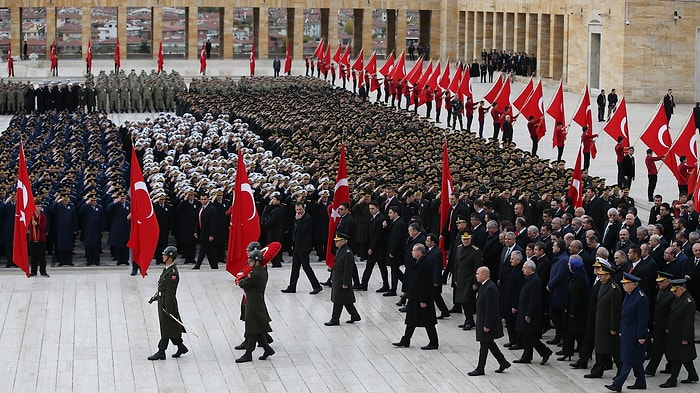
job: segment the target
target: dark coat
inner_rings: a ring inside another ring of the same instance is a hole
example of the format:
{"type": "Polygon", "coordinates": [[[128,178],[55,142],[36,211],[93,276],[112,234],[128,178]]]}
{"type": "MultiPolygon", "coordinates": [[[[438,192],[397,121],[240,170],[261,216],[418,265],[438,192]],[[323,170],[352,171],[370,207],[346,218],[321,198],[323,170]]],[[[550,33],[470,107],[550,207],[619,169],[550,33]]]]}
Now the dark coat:
{"type": "Polygon", "coordinates": [[[107,206],[106,211],[109,224],[109,231],[108,242],[109,246],[118,247],[126,247],[130,234],[130,220],[126,217],[131,213],[130,204],[127,200],[124,204],[111,202],[107,206]]]}
{"type": "Polygon", "coordinates": [[[194,242],[195,240],[194,235],[197,230],[198,222],[198,215],[201,204],[197,201],[190,202],[184,199],[177,207],[176,221],[177,229],[176,234],[179,241],[186,242],[194,242]]]}
{"type": "MultiPolygon", "coordinates": [[[[336,228],[336,232],[343,233],[351,237],[348,242],[348,247],[352,250],[356,250],[356,243],[354,238],[355,228],[355,223],[354,219],[350,213],[348,213],[344,216],[339,218],[336,228]]],[[[335,245],[332,246],[335,248],[335,245]]]]}
{"type": "Polygon", "coordinates": [[[159,233],[158,244],[167,244],[169,235],[173,228],[173,222],[174,220],[172,207],[167,203],[162,206],[157,202],[153,204],[153,206],[159,227],[159,233]]]}
{"type": "Polygon", "coordinates": [[[519,294],[516,321],[516,331],[523,333],[541,333],[543,316],[542,287],[542,281],[536,273],[526,277],[519,294]],[[530,317],[530,323],[526,322],[525,317],[530,317]]]}
{"type": "Polygon", "coordinates": [[[482,256],[482,251],[473,245],[465,247],[461,244],[457,246],[455,254],[455,263],[453,275],[454,287],[454,303],[475,305],[476,300],[475,296],[476,292],[471,287],[479,284],[475,277],[476,269],[483,265],[482,256]]]}
{"type": "Polygon", "coordinates": [[[226,211],[230,208],[230,204],[226,201],[222,199],[221,203],[215,199],[211,203],[216,210],[216,230],[214,236],[214,242],[220,244],[225,243],[228,239],[228,233],[230,222],[230,216],[226,216],[226,211]]]}
{"type": "Polygon", "coordinates": [[[372,250],[372,254],[370,257],[376,260],[384,260],[386,247],[385,236],[385,228],[383,227],[384,217],[380,212],[376,216],[370,219],[368,229],[368,249],[372,250]]]}
{"type": "Polygon", "coordinates": [[[170,314],[181,321],[176,297],[179,280],[179,272],[176,265],[172,264],[164,269],[159,278],[158,283],[158,290],[155,296],[157,298],[159,322],[161,335],[161,338],[165,339],[181,337],[181,333],[185,332],[184,327],[171,318],[170,314]]]}
{"type": "Polygon", "coordinates": [[[247,277],[240,280],[238,285],[244,290],[247,301],[245,309],[245,336],[255,335],[273,331],[272,330],[269,323],[271,320],[265,302],[265,291],[268,278],[267,268],[262,266],[256,266],[247,277]]]}
{"type": "Polygon", "coordinates": [[[356,222],[355,231],[353,234],[349,234],[355,241],[357,243],[368,243],[368,227],[371,219],[371,215],[369,212],[369,204],[361,202],[354,205],[351,211],[352,217],[354,217],[356,222]]]}
{"type": "Polygon", "coordinates": [[[312,237],[311,233],[312,225],[312,221],[311,216],[305,213],[299,220],[295,220],[293,233],[294,251],[302,253],[307,253],[311,252],[312,248],[312,237]]]}
{"type": "MultiPolygon", "coordinates": [[[[512,309],[517,309],[519,301],[520,292],[525,280],[522,270],[523,261],[520,261],[520,263],[514,267],[509,264],[509,268],[505,274],[500,277],[500,284],[499,282],[501,317],[508,321],[515,321],[516,315],[512,313],[512,309]]],[[[505,272],[505,270],[501,268],[501,272],[505,272]]]]}
{"type": "Polygon", "coordinates": [[[86,249],[96,249],[101,247],[102,233],[104,229],[104,222],[103,218],[104,214],[103,207],[97,204],[94,208],[87,203],[80,207],[78,213],[80,217],[82,236],[83,241],[86,249]]]}
{"type": "Polygon", "coordinates": [[[275,241],[282,242],[283,238],[284,208],[281,205],[277,206],[271,205],[267,205],[264,210],[261,219],[261,224],[264,236],[264,243],[268,244],[275,241]]]}
{"type": "Polygon", "coordinates": [[[568,331],[577,333],[582,336],[585,330],[589,299],[590,295],[590,286],[585,277],[585,273],[578,274],[570,279],[566,306],[564,316],[566,319],[564,322],[568,331]]]}
{"type": "Polygon", "coordinates": [[[331,205],[330,201],[325,204],[319,203],[312,204],[307,212],[311,216],[313,225],[308,229],[313,231],[313,242],[323,242],[327,241],[329,228],[329,208],[331,205]]]}
{"type": "Polygon", "coordinates": [[[200,209],[202,213],[199,213],[197,234],[199,243],[204,243],[209,242],[209,237],[213,236],[215,240],[218,232],[218,223],[217,210],[211,202],[206,207],[202,206],[200,209]]]}
{"type": "Polygon", "coordinates": [[[490,279],[480,285],[477,295],[476,304],[476,341],[491,341],[503,337],[503,328],[498,306],[499,298],[498,289],[495,282],[490,279]],[[484,331],[484,327],[490,329],[489,333],[484,331]]]}
{"type": "Polygon", "coordinates": [[[433,285],[440,285],[435,289],[439,292],[443,291],[442,290],[442,279],[443,261],[443,257],[442,250],[437,246],[435,246],[430,249],[426,251],[426,255],[425,257],[432,269],[433,285]]]}
{"type": "Polygon", "coordinates": [[[5,204],[4,202],[0,201],[0,215],[2,218],[2,224],[0,227],[0,244],[8,245],[12,246],[13,242],[14,226],[15,214],[16,206],[15,202],[5,204]]]}
{"type": "Polygon", "coordinates": [[[649,312],[649,301],[647,296],[637,286],[632,293],[626,295],[622,307],[620,325],[620,360],[624,363],[635,364],[643,362],[645,358],[646,344],[640,345],[638,339],[647,339],[647,335],[649,312]]]}
{"type": "MultiPolygon", "coordinates": [[[[56,203],[51,206],[52,221],[56,223],[56,228],[58,229],[55,234],[55,241],[54,245],[57,250],[73,250],[74,242],[74,234],[77,230],[77,213],[75,207],[71,204],[64,205],[60,203],[56,203]]],[[[126,239],[123,243],[126,244],[126,239]]],[[[128,238],[128,231],[127,233],[127,240],[128,238]]]]}
{"type": "Polygon", "coordinates": [[[568,260],[565,252],[560,252],[559,254],[554,256],[554,261],[551,268],[550,279],[547,285],[550,293],[549,299],[549,303],[551,307],[562,309],[565,308],[567,300],[567,295],[570,273],[568,269],[568,260]]]}
{"type": "Polygon", "coordinates": [[[671,291],[671,286],[669,285],[665,290],[658,289],[654,310],[654,345],[652,348],[655,353],[661,354],[665,353],[666,345],[668,337],[666,330],[668,325],[671,308],[675,300],[675,296],[671,291]]]}
{"type": "Polygon", "coordinates": [[[332,280],[331,301],[335,304],[351,304],[355,303],[355,298],[352,283],[352,277],[355,267],[354,255],[347,244],[336,251],[332,273],[332,280]],[[346,288],[341,287],[345,284],[346,288]]]}
{"type": "Polygon", "coordinates": [[[424,256],[420,260],[410,262],[413,273],[407,281],[407,285],[408,301],[406,307],[406,314],[405,323],[410,326],[424,327],[437,325],[437,321],[433,296],[433,290],[432,267],[424,256]],[[426,307],[422,308],[419,303],[427,303],[426,307]]]}
{"type": "Polygon", "coordinates": [[[607,284],[602,284],[597,295],[595,319],[595,339],[594,344],[597,353],[606,354],[616,354],[619,350],[619,338],[618,334],[612,335],[611,331],[619,332],[620,318],[623,292],[619,285],[611,278],[607,284]]]}
{"type": "Polygon", "coordinates": [[[386,250],[387,255],[386,262],[388,266],[397,265],[401,265],[403,262],[404,253],[407,235],[407,231],[406,226],[401,218],[399,218],[394,221],[389,223],[388,228],[388,234],[386,244],[387,249],[386,250]],[[393,258],[389,256],[393,254],[393,258]]]}
{"type": "Polygon", "coordinates": [[[669,362],[674,362],[681,363],[693,361],[697,356],[695,345],[694,325],[696,306],[694,301],[687,291],[684,294],[676,298],[671,308],[667,329],[669,330],[667,343],[666,356],[669,362]],[[685,345],[681,345],[683,340],[689,342],[685,345]]]}
{"type": "Polygon", "coordinates": [[[498,233],[492,235],[488,234],[483,249],[483,265],[488,267],[490,269],[492,277],[498,277],[499,270],[500,264],[500,258],[503,247],[504,246],[500,243],[498,233]]]}

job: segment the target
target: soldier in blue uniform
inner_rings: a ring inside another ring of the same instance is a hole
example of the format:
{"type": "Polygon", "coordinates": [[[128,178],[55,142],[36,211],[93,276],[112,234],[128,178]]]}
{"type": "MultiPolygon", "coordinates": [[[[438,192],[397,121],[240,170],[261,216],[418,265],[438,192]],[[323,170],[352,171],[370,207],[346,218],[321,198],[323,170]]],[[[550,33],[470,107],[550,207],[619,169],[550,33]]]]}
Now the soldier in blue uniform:
{"type": "MultiPolygon", "coordinates": [[[[117,197],[107,205],[106,210],[109,226],[108,245],[113,248],[114,255],[117,261],[117,265],[128,265],[129,255],[129,251],[127,245],[130,233],[130,221],[131,215],[130,204],[126,199],[126,194],[123,192],[119,192],[117,197]]],[[[131,275],[135,276],[138,270],[138,265],[133,263],[131,275]]]]}
{"type": "Polygon", "coordinates": [[[619,332],[620,342],[620,359],[622,363],[622,367],[618,375],[613,379],[613,383],[604,387],[612,391],[620,392],[625,381],[632,370],[637,381],[632,385],[628,386],[629,389],[646,389],[646,383],[644,369],[644,363],[647,344],[649,309],[649,301],[647,295],[639,288],[640,278],[625,271],[621,283],[626,294],[622,307],[619,332]]]}
{"type": "Polygon", "coordinates": [[[59,266],[73,266],[72,257],[74,242],[74,235],[77,230],[77,215],[75,207],[69,200],[68,195],[60,195],[58,203],[53,204],[50,209],[52,217],[56,224],[55,242],[54,246],[57,261],[59,266]]]}
{"type": "Polygon", "coordinates": [[[86,254],[87,266],[100,266],[100,254],[103,226],[104,222],[103,218],[104,214],[103,207],[98,205],[96,196],[92,195],[88,197],[88,203],[82,205],[78,210],[81,224],[82,236],[86,254]]]}

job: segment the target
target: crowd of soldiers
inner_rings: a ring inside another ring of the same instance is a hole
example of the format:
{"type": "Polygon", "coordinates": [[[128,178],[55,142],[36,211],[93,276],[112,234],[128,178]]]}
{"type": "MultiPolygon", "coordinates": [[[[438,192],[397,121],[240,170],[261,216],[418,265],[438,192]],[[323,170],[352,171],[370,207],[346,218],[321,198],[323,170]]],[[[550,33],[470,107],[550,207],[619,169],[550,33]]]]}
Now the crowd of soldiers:
{"type": "Polygon", "coordinates": [[[94,94],[95,101],[88,100],[88,112],[96,111],[108,113],[151,112],[175,112],[175,98],[178,93],[187,91],[187,86],[179,73],[174,70],[169,74],[164,71],[159,73],[152,69],[149,75],[144,69],[138,75],[133,68],[128,75],[122,69],[117,73],[110,71],[108,75],[103,69],[94,79],[91,74],[86,81],[88,95],[94,94]]]}

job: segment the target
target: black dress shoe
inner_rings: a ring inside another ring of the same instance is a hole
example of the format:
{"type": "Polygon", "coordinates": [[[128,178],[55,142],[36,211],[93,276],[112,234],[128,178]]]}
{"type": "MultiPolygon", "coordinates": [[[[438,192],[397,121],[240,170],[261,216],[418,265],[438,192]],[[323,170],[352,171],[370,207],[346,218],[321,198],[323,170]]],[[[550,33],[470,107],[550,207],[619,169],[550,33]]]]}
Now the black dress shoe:
{"type": "Polygon", "coordinates": [[[355,322],[361,321],[361,317],[358,315],[356,316],[352,316],[351,319],[346,321],[346,323],[351,324],[355,322]]]}
{"type": "Polygon", "coordinates": [[[338,326],[340,324],[339,321],[335,321],[331,320],[332,321],[324,322],[325,327],[326,326],[338,326]]]}
{"type": "Polygon", "coordinates": [[[557,361],[567,361],[571,360],[572,355],[564,355],[557,358],[557,361]]]}
{"type": "Polygon", "coordinates": [[[689,378],[687,379],[679,381],[684,384],[688,384],[698,382],[698,380],[697,378],[693,379],[689,378]]]}
{"type": "Polygon", "coordinates": [[[401,297],[397,303],[396,302],[396,306],[404,306],[406,303],[406,299],[405,297],[401,297]]]}
{"type": "Polygon", "coordinates": [[[240,344],[234,347],[235,350],[245,350],[247,345],[247,339],[243,339],[245,340],[240,344]]]}
{"type": "Polygon", "coordinates": [[[237,363],[241,363],[250,362],[252,361],[252,357],[251,354],[246,352],[244,355],[234,361],[237,363]]]}
{"type": "Polygon", "coordinates": [[[509,350],[522,350],[523,348],[524,347],[518,344],[514,344],[509,347],[509,350]]]}
{"type": "Polygon", "coordinates": [[[437,317],[437,319],[442,319],[450,317],[450,313],[449,312],[447,313],[441,313],[440,316],[437,317]]]}
{"type": "Polygon", "coordinates": [[[595,374],[589,373],[584,375],[584,378],[591,379],[599,379],[603,377],[603,375],[601,374],[595,374]]]}
{"type": "Polygon", "coordinates": [[[438,344],[434,344],[430,343],[428,345],[421,347],[421,350],[434,350],[438,349],[438,344]]]}
{"type": "Polygon", "coordinates": [[[531,362],[531,360],[525,359],[520,358],[513,361],[513,363],[522,364],[530,364],[531,362]]]}
{"type": "Polygon", "coordinates": [[[282,268],[283,266],[284,265],[277,263],[279,264],[272,264],[272,268],[282,268]]]}
{"type": "Polygon", "coordinates": [[[49,274],[45,273],[41,273],[41,277],[42,276],[46,278],[49,278],[50,276],[49,274]]]}
{"type": "Polygon", "coordinates": [[[542,359],[540,363],[540,365],[545,365],[548,361],[551,355],[552,355],[552,351],[549,351],[547,354],[543,355],[542,359]]]}
{"type": "Polygon", "coordinates": [[[570,363],[569,366],[574,369],[587,369],[587,364],[583,363],[577,361],[577,362],[570,363]]]}
{"type": "Polygon", "coordinates": [[[394,291],[388,291],[382,294],[386,297],[397,296],[396,292],[394,291]]]}
{"type": "Polygon", "coordinates": [[[165,352],[160,350],[148,357],[148,360],[165,360],[166,358],[165,352]]]}
{"type": "Polygon", "coordinates": [[[332,282],[329,280],[325,282],[320,283],[322,284],[320,285],[328,286],[326,287],[330,287],[332,286],[332,282]]]}
{"type": "Polygon", "coordinates": [[[548,340],[544,343],[551,345],[554,345],[558,343],[559,341],[559,339],[550,339],[552,340],[548,340]]]}
{"type": "Polygon", "coordinates": [[[361,285],[354,285],[353,288],[354,290],[367,291],[367,287],[360,284],[361,285]]]}
{"type": "Polygon", "coordinates": [[[673,383],[665,382],[661,384],[658,386],[661,388],[672,388],[677,386],[676,383],[673,383]]]}
{"type": "Polygon", "coordinates": [[[314,295],[319,293],[324,289],[321,287],[316,287],[318,288],[314,288],[310,293],[309,291],[309,294],[314,295]]]}
{"type": "Polygon", "coordinates": [[[259,360],[265,360],[270,356],[275,354],[275,350],[271,348],[269,346],[259,358],[259,360]]]}
{"type": "Polygon", "coordinates": [[[467,373],[468,376],[481,376],[486,374],[483,372],[485,371],[476,369],[467,373]]]}
{"type": "MultiPolygon", "coordinates": [[[[199,266],[195,266],[191,269],[194,270],[200,270],[200,267],[199,266]]],[[[239,359],[235,360],[238,362],[239,359]]],[[[253,360],[251,359],[252,360],[247,360],[249,361],[253,360]]]]}
{"type": "Polygon", "coordinates": [[[189,352],[188,348],[183,344],[182,344],[178,346],[178,350],[173,354],[172,355],[173,358],[179,358],[180,356],[185,354],[189,352]]]}
{"type": "MultiPolygon", "coordinates": [[[[462,311],[461,307],[453,306],[453,308],[448,311],[451,313],[461,313],[462,311]]],[[[483,375],[482,373],[481,375],[483,375]]]]}
{"type": "Polygon", "coordinates": [[[627,388],[631,390],[645,390],[646,388],[646,386],[638,385],[628,385],[627,388]]]}
{"type": "Polygon", "coordinates": [[[650,370],[645,370],[645,375],[648,376],[653,377],[655,376],[655,372],[649,371],[650,370]]]}
{"type": "Polygon", "coordinates": [[[393,346],[398,347],[403,347],[407,348],[410,346],[410,342],[407,342],[402,339],[398,342],[394,343],[392,343],[393,346]]]}
{"type": "Polygon", "coordinates": [[[502,373],[507,369],[511,367],[511,364],[507,362],[506,364],[502,364],[497,370],[494,371],[497,373],[502,373]]]}
{"type": "Polygon", "coordinates": [[[509,348],[514,344],[510,343],[507,343],[503,344],[503,347],[509,348]]]}
{"type": "Polygon", "coordinates": [[[402,308],[401,306],[398,310],[398,311],[403,313],[407,312],[407,309],[404,305],[402,308]]]}
{"type": "Polygon", "coordinates": [[[564,355],[564,351],[562,350],[560,350],[554,353],[559,356],[564,355]]]}
{"type": "Polygon", "coordinates": [[[465,324],[462,329],[465,331],[468,331],[470,330],[475,326],[472,324],[467,323],[469,324],[465,324]]]}
{"type": "Polygon", "coordinates": [[[287,288],[286,289],[282,289],[281,292],[284,293],[295,293],[296,291],[295,289],[287,288]]]}
{"type": "Polygon", "coordinates": [[[612,391],[619,392],[621,392],[622,388],[617,386],[613,384],[609,384],[611,385],[605,385],[606,388],[612,391]]]}
{"type": "Polygon", "coordinates": [[[378,293],[382,293],[387,292],[391,289],[387,286],[382,286],[382,287],[376,290],[375,292],[378,293]]]}
{"type": "Polygon", "coordinates": [[[671,374],[671,371],[667,369],[662,369],[664,370],[659,371],[659,373],[664,374],[671,374]]]}

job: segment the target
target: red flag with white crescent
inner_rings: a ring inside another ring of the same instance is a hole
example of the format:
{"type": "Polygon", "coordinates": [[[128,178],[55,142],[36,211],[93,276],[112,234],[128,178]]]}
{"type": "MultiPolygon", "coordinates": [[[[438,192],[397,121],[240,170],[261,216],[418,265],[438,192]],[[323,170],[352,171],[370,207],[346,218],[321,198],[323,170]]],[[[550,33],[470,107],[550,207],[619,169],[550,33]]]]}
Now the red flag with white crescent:
{"type": "Polygon", "coordinates": [[[291,71],[292,64],[292,60],[289,43],[289,40],[287,40],[286,47],[285,58],[284,73],[289,75],[291,71]]]}
{"type": "MultiPolygon", "coordinates": [[[[668,121],[662,106],[662,102],[659,102],[654,114],[650,120],[649,123],[642,133],[640,139],[658,156],[662,156],[667,155],[672,145],[672,141],[668,126],[668,121]]],[[[670,155],[666,158],[671,157],[675,159],[666,159],[664,162],[673,174],[677,176],[677,163],[674,156],[670,155]]]]}
{"type": "MultiPolygon", "coordinates": [[[[697,151],[697,136],[692,111],[680,133],[670,148],[666,157],[663,161],[667,166],[676,165],[681,156],[686,156],[686,164],[691,166],[696,167],[698,162],[697,151]]],[[[691,176],[689,179],[689,190],[693,189],[695,177],[691,176]]],[[[678,176],[678,170],[672,171],[677,178],[678,176]]]]}
{"type": "Polygon", "coordinates": [[[245,163],[240,148],[239,148],[233,200],[231,208],[231,214],[226,264],[226,270],[231,274],[235,276],[244,266],[248,258],[246,251],[247,247],[250,242],[258,241],[260,234],[260,222],[254,198],[254,193],[250,185],[247,174],[245,163]]]}
{"type": "Polygon", "coordinates": [[[159,226],[147,186],[144,180],[143,174],[136,156],[135,149],[132,149],[130,172],[131,186],[130,185],[131,203],[130,236],[127,245],[132,251],[134,261],[140,268],[142,277],[146,277],[145,276],[154,256],[154,253],[157,246],[159,234],[159,226]]]}
{"type": "MultiPolygon", "coordinates": [[[[450,207],[449,198],[453,191],[452,180],[449,163],[447,140],[445,140],[443,146],[443,156],[442,171],[440,205],[440,222],[442,226],[449,218],[450,207]]],[[[444,238],[439,239],[439,247],[446,251],[445,249],[444,238]]],[[[447,252],[443,252],[443,267],[447,266],[446,265],[447,252]]]]}
{"type": "MultiPolygon", "coordinates": [[[[591,105],[589,89],[587,83],[583,92],[582,97],[577,110],[574,115],[572,121],[576,123],[582,127],[587,126],[588,128],[587,134],[593,134],[593,127],[591,105]]],[[[595,143],[596,142],[592,142],[591,149],[591,157],[596,159],[597,151],[595,143]]]]}
{"type": "Polygon", "coordinates": [[[318,59],[322,59],[324,51],[324,40],[325,39],[321,38],[314,52],[314,56],[318,59]]]}
{"type": "Polygon", "coordinates": [[[512,103],[513,107],[522,112],[522,109],[530,96],[534,91],[535,86],[532,78],[530,78],[527,84],[516,98],[512,103]]]}
{"type": "Polygon", "coordinates": [[[161,39],[159,46],[158,56],[157,65],[157,72],[159,73],[163,71],[164,65],[163,49],[162,45],[162,41],[161,39]]]}
{"type": "Polygon", "coordinates": [[[451,80],[451,82],[449,86],[449,91],[453,93],[453,94],[457,94],[459,90],[459,85],[461,81],[462,77],[463,69],[461,64],[459,64],[451,80]]]}
{"type": "MultiPolygon", "coordinates": [[[[567,124],[566,123],[564,111],[564,107],[563,90],[562,83],[561,79],[559,85],[546,111],[555,121],[555,129],[557,124],[559,121],[563,125],[567,124]]],[[[554,136],[553,134],[552,147],[555,147],[554,136]]]]}
{"type": "Polygon", "coordinates": [[[382,75],[386,76],[390,75],[391,72],[393,68],[394,62],[394,60],[393,51],[391,52],[387,58],[387,59],[385,63],[379,71],[382,75]]]}
{"type": "Polygon", "coordinates": [[[510,106],[511,104],[510,98],[511,90],[510,78],[506,77],[502,85],[500,90],[497,95],[494,102],[498,102],[499,108],[504,110],[506,106],[510,106]]]}
{"type": "MultiPolygon", "coordinates": [[[[544,107],[542,86],[540,80],[526,102],[520,111],[527,120],[532,115],[536,120],[544,116],[544,107]]],[[[538,129],[538,142],[546,133],[546,122],[542,121],[538,129]]]]}
{"type": "Polygon", "coordinates": [[[91,40],[89,40],[88,43],[87,53],[86,58],[87,66],[91,71],[92,65],[92,59],[91,40]]]}
{"type": "MultiPolygon", "coordinates": [[[[503,84],[503,79],[502,75],[497,75],[496,80],[491,87],[483,97],[486,102],[493,104],[496,100],[502,88],[503,84]]],[[[506,105],[501,105],[499,102],[500,107],[502,108],[506,105]]]]}
{"type": "Polygon", "coordinates": [[[341,148],[338,167],[338,171],[334,191],[334,195],[329,220],[326,256],[326,263],[331,269],[334,266],[333,243],[338,222],[340,221],[340,214],[336,211],[342,202],[350,203],[349,186],[347,172],[344,143],[341,148]]]}
{"type": "Polygon", "coordinates": [[[581,162],[582,151],[583,146],[581,145],[578,152],[575,166],[568,192],[568,197],[570,197],[574,208],[582,207],[583,195],[582,167],[581,162]]]}
{"type": "Polygon", "coordinates": [[[450,70],[449,61],[445,64],[445,68],[439,80],[438,85],[440,87],[444,90],[448,90],[450,85],[450,70]]]}
{"type": "Polygon", "coordinates": [[[254,43],[251,48],[250,57],[250,61],[249,59],[250,65],[249,64],[250,71],[249,69],[250,75],[250,76],[254,76],[255,72],[255,64],[254,43]]]}
{"type": "Polygon", "coordinates": [[[625,99],[623,96],[616,110],[612,115],[607,123],[603,126],[603,130],[616,141],[621,135],[624,139],[621,144],[625,147],[630,147],[627,112],[625,99]]]}
{"type": "Polygon", "coordinates": [[[29,277],[30,275],[28,254],[27,241],[27,231],[36,209],[30,180],[27,171],[23,147],[20,142],[19,151],[19,156],[15,212],[14,224],[12,257],[15,264],[29,277]]]}
{"type": "Polygon", "coordinates": [[[117,68],[117,72],[119,70],[121,66],[120,53],[120,42],[118,36],[117,38],[114,56],[114,62],[117,68]]]}
{"type": "Polygon", "coordinates": [[[199,62],[200,60],[200,68],[199,72],[200,74],[204,74],[206,70],[207,62],[205,44],[203,41],[202,45],[202,49],[201,47],[199,62]]]}

